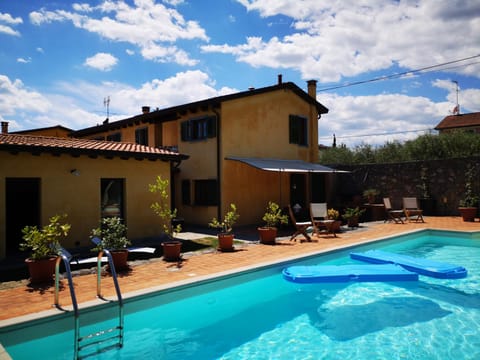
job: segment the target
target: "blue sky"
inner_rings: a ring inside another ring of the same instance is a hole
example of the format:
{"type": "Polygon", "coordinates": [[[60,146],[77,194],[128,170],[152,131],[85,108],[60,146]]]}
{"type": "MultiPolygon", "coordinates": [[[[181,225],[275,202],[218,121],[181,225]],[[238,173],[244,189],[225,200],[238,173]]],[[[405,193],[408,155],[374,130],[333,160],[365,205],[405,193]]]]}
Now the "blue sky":
{"type": "Polygon", "coordinates": [[[61,125],[77,130],[101,123],[106,117],[105,98],[110,97],[110,121],[139,114],[143,105],[162,108],[234,92],[273,85],[281,73],[284,81],[291,81],[306,90],[306,80],[317,79],[317,99],[331,111],[319,120],[319,142],[330,146],[334,132],[338,142],[352,146],[362,143],[376,145],[395,140],[403,141],[427,132],[452,111],[456,103],[456,80],[459,85],[460,113],[480,112],[480,3],[475,0],[419,0],[397,1],[365,0],[354,1],[288,0],[202,0],[56,1],[20,1],[0,0],[0,120],[9,122],[10,131],[61,125]],[[431,67],[428,71],[416,72],[397,78],[332,89],[337,86],[431,67]]]}

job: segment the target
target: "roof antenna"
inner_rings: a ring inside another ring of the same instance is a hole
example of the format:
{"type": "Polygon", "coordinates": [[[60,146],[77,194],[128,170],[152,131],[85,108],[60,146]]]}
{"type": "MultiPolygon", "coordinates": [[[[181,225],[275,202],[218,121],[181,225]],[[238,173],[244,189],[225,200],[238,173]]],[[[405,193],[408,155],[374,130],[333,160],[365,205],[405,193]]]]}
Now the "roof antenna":
{"type": "Polygon", "coordinates": [[[109,120],[109,108],[110,100],[110,96],[106,96],[108,97],[104,98],[103,105],[104,103],[104,107],[106,107],[106,114],[107,116],[103,124],[108,124],[109,120]]]}
{"type": "Polygon", "coordinates": [[[453,115],[460,115],[459,98],[459,90],[458,81],[454,80],[452,81],[456,86],[456,105],[452,112],[453,115]]]}

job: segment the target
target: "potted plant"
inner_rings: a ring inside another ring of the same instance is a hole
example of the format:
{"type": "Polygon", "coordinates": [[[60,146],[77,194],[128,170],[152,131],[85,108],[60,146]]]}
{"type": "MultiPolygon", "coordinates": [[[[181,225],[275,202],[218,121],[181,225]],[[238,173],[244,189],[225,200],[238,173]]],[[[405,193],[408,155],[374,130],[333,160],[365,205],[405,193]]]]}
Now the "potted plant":
{"type": "Polygon", "coordinates": [[[262,218],[265,223],[264,226],[258,228],[260,238],[260,242],[264,244],[275,244],[275,240],[277,235],[277,225],[282,224],[288,224],[288,219],[287,215],[283,214],[281,209],[277,203],[270,201],[267,206],[266,211],[262,218]]]}
{"type": "Polygon", "coordinates": [[[127,228],[120,217],[106,217],[101,219],[100,226],[97,228],[91,230],[91,237],[97,237],[101,240],[93,250],[96,251],[102,251],[105,249],[109,250],[112,256],[114,264],[116,270],[123,270],[128,268],[128,251],[127,247],[130,243],[126,236],[127,228]]]}
{"type": "Polygon", "coordinates": [[[331,208],[327,210],[327,219],[332,220],[334,220],[334,222],[331,226],[331,230],[335,233],[336,233],[340,230],[341,224],[342,222],[339,220],[338,219],[340,215],[338,210],[334,209],[335,208],[331,208]]]}
{"type": "Polygon", "coordinates": [[[225,214],[223,221],[220,222],[215,216],[208,225],[214,228],[220,229],[218,235],[219,251],[233,251],[233,244],[234,234],[232,233],[233,229],[233,225],[235,224],[239,217],[236,206],[233,202],[230,206],[230,210],[225,214]]]}
{"type": "Polygon", "coordinates": [[[347,223],[349,227],[358,227],[359,223],[359,219],[361,215],[365,212],[365,209],[361,209],[358,207],[354,207],[356,208],[347,208],[342,216],[347,222],[347,223]]]}
{"type": "Polygon", "coordinates": [[[171,209],[170,206],[168,191],[169,183],[168,179],[162,180],[161,176],[157,176],[155,184],[149,184],[149,192],[160,195],[160,201],[157,201],[151,204],[151,208],[163,221],[162,225],[164,234],[168,237],[168,241],[162,241],[163,257],[165,261],[178,261],[181,256],[181,250],[182,242],[175,239],[175,234],[182,230],[181,223],[174,222],[177,216],[177,209],[171,209]]]}
{"type": "Polygon", "coordinates": [[[372,188],[364,190],[363,195],[366,200],[367,198],[368,203],[370,204],[374,204],[376,196],[379,194],[379,191],[375,189],[372,188]]]}
{"type": "Polygon", "coordinates": [[[458,208],[463,219],[463,221],[473,222],[475,219],[477,213],[479,198],[474,191],[475,169],[471,164],[467,169],[465,175],[465,187],[464,198],[459,201],[459,208],[458,208]]]}
{"type": "Polygon", "coordinates": [[[23,241],[20,245],[22,251],[30,250],[31,254],[25,261],[29,270],[31,283],[41,283],[51,281],[55,270],[56,261],[61,247],[60,240],[68,235],[71,225],[66,223],[61,223],[68,215],[54,215],[49,219],[49,223],[40,229],[36,226],[26,226],[22,229],[23,241]]]}

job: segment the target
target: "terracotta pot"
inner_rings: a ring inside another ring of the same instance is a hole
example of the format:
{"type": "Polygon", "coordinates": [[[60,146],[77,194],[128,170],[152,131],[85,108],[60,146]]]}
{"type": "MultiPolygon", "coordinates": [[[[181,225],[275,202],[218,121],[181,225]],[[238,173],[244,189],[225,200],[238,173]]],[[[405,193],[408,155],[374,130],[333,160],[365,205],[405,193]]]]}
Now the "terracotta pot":
{"type": "Polygon", "coordinates": [[[350,218],[347,221],[348,227],[358,227],[359,225],[359,220],[358,216],[354,216],[350,218]]]}
{"type": "Polygon", "coordinates": [[[339,232],[342,224],[342,222],[338,220],[335,220],[332,224],[330,230],[331,228],[331,231],[335,233],[339,232]]]}
{"type": "Polygon", "coordinates": [[[128,269],[128,250],[126,249],[124,250],[111,250],[110,252],[112,256],[113,261],[115,268],[116,271],[121,271],[127,269],[128,269]]]}
{"type": "Polygon", "coordinates": [[[30,259],[29,258],[25,260],[29,270],[30,276],[30,282],[34,284],[45,283],[53,281],[53,276],[55,272],[56,261],[57,257],[53,257],[49,258],[36,260],[30,259]]]}
{"type": "Polygon", "coordinates": [[[275,244],[276,240],[277,233],[277,229],[273,227],[260,227],[256,229],[259,231],[260,241],[263,244],[275,244]]]}
{"type": "Polygon", "coordinates": [[[167,241],[162,243],[163,253],[163,259],[166,261],[177,261],[180,259],[181,247],[182,243],[179,241],[167,241]]]}
{"type": "Polygon", "coordinates": [[[232,251],[234,250],[233,245],[234,235],[232,234],[218,234],[218,250],[223,251],[232,251]]]}
{"type": "Polygon", "coordinates": [[[463,221],[468,222],[474,222],[477,212],[477,208],[475,207],[458,207],[459,211],[463,219],[463,221]]]}

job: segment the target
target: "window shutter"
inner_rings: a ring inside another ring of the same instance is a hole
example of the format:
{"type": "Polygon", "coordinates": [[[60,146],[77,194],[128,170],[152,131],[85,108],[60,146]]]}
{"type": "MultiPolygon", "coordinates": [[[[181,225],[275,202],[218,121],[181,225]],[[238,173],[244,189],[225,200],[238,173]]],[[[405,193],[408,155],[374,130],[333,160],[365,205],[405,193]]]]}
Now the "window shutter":
{"type": "Polygon", "coordinates": [[[181,123],[181,140],[183,141],[187,141],[189,140],[188,131],[189,122],[187,121],[185,121],[181,123]]]}
{"type": "Polygon", "coordinates": [[[297,127],[296,116],[292,115],[289,115],[289,143],[291,144],[295,144],[298,142],[297,135],[297,127]]]}
{"type": "Polygon", "coordinates": [[[207,118],[207,134],[208,138],[213,138],[217,136],[217,120],[216,116],[211,116],[207,118]]]}

